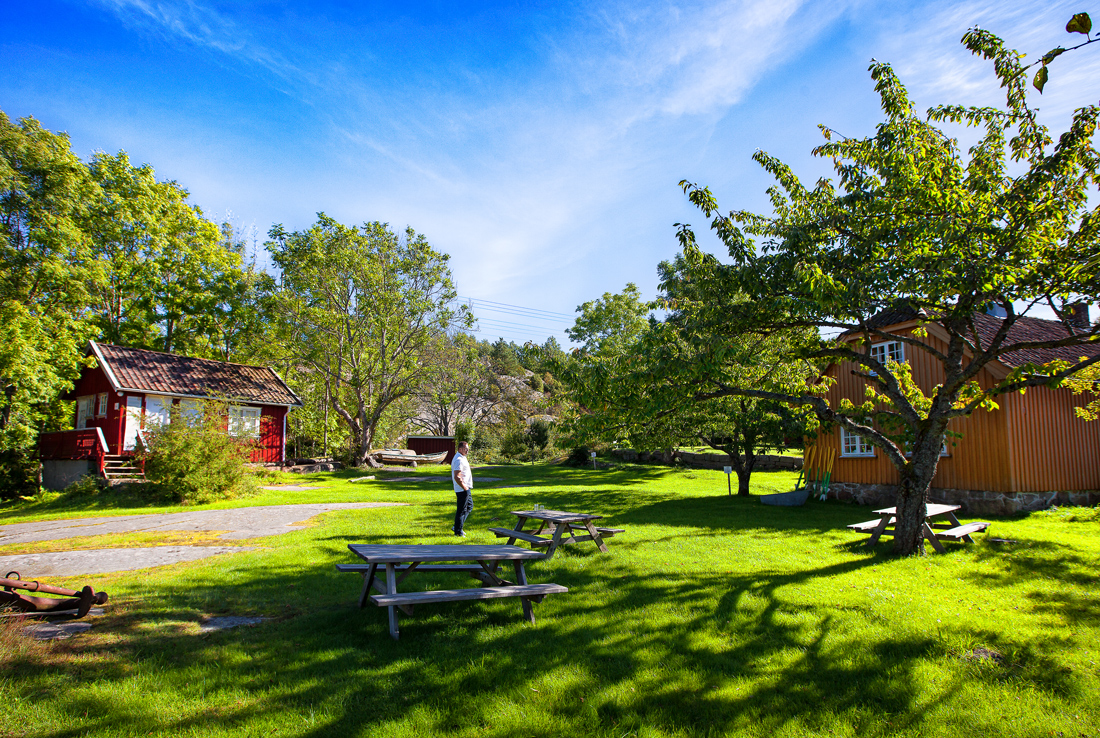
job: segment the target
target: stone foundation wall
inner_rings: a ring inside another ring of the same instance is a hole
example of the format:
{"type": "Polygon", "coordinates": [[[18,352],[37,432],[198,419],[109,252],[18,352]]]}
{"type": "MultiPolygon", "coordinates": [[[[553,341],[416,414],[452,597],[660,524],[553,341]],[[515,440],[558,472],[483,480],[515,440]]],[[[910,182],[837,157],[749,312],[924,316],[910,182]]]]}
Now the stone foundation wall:
{"type": "MultiPolygon", "coordinates": [[[[671,464],[677,461],[690,467],[720,470],[725,466],[731,465],[730,456],[722,453],[695,453],[676,450],[657,452],[638,452],[631,449],[616,449],[611,451],[612,456],[627,462],[643,462],[671,464]]],[[[802,467],[802,458],[769,455],[759,455],[753,471],[799,471],[802,467]]]]}
{"type": "Polygon", "coordinates": [[[84,476],[95,476],[97,472],[89,460],[42,460],[41,479],[41,484],[43,488],[54,491],[61,491],[84,476]]]}
{"type": "MultiPolygon", "coordinates": [[[[971,515],[1008,515],[1016,513],[1046,509],[1054,505],[1061,506],[1070,505],[1091,506],[1100,504],[1100,491],[1059,491],[1036,493],[1019,493],[953,489],[932,487],[929,498],[931,502],[961,505],[964,512],[971,515]]],[[[876,507],[894,507],[896,500],[896,489],[894,485],[872,485],[835,482],[830,485],[829,497],[876,507]]]]}

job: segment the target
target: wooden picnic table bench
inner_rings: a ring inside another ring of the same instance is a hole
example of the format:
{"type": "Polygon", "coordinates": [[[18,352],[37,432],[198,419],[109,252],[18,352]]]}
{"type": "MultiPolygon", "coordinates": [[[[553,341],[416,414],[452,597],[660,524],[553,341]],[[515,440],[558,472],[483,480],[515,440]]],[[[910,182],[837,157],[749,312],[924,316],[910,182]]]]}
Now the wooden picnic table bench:
{"type": "Polygon", "coordinates": [[[415,604],[514,597],[520,597],[525,618],[534,624],[533,603],[541,602],[546,595],[569,592],[566,587],[556,584],[528,584],[524,565],[525,561],[544,559],[544,554],[515,546],[485,545],[405,545],[349,544],[348,548],[367,563],[361,564],[336,564],[337,570],[343,572],[361,572],[364,576],[364,583],[359,602],[361,608],[369,601],[388,608],[390,634],[395,640],[399,638],[397,609],[411,616],[415,604]],[[397,592],[397,586],[415,571],[468,573],[488,585],[477,588],[437,590],[425,592],[397,592]],[[515,582],[500,577],[499,566],[506,562],[512,562],[515,582]],[[473,562],[460,564],[440,564],[447,561],[473,562]],[[377,595],[370,595],[372,588],[378,591],[377,595]],[[378,575],[381,567],[384,584],[378,575]]]}
{"type": "Polygon", "coordinates": [[[488,529],[500,538],[508,538],[506,545],[513,545],[517,540],[527,542],[534,548],[547,547],[546,558],[551,558],[559,546],[572,543],[594,541],[602,552],[609,552],[603,540],[626,531],[622,528],[598,527],[592,522],[604,518],[597,514],[547,510],[511,511],[518,518],[514,528],[495,527],[488,529]],[[528,520],[539,521],[539,527],[532,531],[525,531],[524,527],[528,520]]]}
{"type": "MultiPolygon", "coordinates": [[[[960,523],[954,513],[962,506],[931,503],[927,503],[926,508],[925,520],[923,524],[923,534],[937,552],[944,553],[941,540],[952,540],[972,543],[971,533],[985,531],[992,523],[979,521],[964,524],[960,523]],[[937,522],[932,519],[944,516],[948,522],[937,522]]],[[[867,542],[867,546],[874,546],[882,536],[894,536],[894,529],[888,526],[896,525],[896,506],[873,511],[880,518],[847,525],[848,529],[864,532],[871,531],[871,536],[867,542]]]]}

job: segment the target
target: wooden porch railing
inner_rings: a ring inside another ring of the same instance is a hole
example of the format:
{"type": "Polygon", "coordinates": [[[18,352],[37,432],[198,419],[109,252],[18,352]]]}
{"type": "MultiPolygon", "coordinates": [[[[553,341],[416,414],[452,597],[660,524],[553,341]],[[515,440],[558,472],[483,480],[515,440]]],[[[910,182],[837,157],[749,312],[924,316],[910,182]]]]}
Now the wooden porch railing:
{"type": "Polygon", "coordinates": [[[40,434],[38,444],[39,458],[43,460],[74,460],[87,459],[95,462],[98,474],[102,477],[108,448],[102,428],[92,428],[46,433],[40,434]]]}

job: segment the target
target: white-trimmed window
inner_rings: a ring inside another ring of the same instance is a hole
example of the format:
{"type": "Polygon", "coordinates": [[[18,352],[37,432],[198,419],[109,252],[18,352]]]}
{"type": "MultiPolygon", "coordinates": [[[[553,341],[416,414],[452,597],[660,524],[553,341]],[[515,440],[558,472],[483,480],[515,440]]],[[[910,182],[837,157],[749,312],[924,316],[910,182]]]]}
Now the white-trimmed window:
{"type": "Polygon", "coordinates": [[[108,393],[99,393],[97,397],[97,411],[96,413],[97,417],[106,417],[107,413],[108,393]]]}
{"type": "Polygon", "coordinates": [[[851,432],[844,428],[841,428],[841,457],[870,457],[874,456],[874,449],[873,445],[860,435],[851,432]]]}
{"type": "Polygon", "coordinates": [[[904,348],[902,342],[896,341],[887,341],[882,343],[874,344],[871,350],[871,357],[883,364],[890,360],[900,363],[904,361],[904,348]]]}
{"type": "Polygon", "coordinates": [[[261,409],[256,407],[229,406],[228,427],[229,435],[234,437],[258,439],[260,434],[260,421],[261,409]]]}
{"type": "Polygon", "coordinates": [[[204,410],[202,401],[194,400],[180,400],[178,410],[178,416],[188,427],[195,427],[200,425],[203,419],[204,410]]]}

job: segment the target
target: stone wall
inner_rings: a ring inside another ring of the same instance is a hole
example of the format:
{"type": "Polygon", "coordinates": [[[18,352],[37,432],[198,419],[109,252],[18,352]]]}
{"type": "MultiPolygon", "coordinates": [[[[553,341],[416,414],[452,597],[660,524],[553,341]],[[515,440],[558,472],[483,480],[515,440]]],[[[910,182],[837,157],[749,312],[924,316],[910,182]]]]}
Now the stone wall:
{"type": "MultiPolygon", "coordinates": [[[[611,451],[612,456],[626,462],[644,462],[670,464],[677,461],[689,467],[721,470],[725,466],[731,465],[730,457],[723,453],[696,453],[676,450],[657,452],[638,452],[631,449],[616,449],[611,451]]],[[[802,467],[802,458],[769,455],[759,455],[753,471],[799,471],[802,467]]]]}
{"type": "Polygon", "coordinates": [[[43,488],[56,491],[64,489],[84,476],[96,476],[96,471],[89,460],[52,460],[43,460],[41,474],[41,484],[43,488]]]}
{"type": "MultiPolygon", "coordinates": [[[[964,512],[971,515],[1008,515],[1016,513],[1046,509],[1052,506],[1076,505],[1089,506],[1100,504],[1100,491],[1057,491],[1037,493],[1018,493],[940,488],[932,487],[929,497],[931,502],[961,505],[964,512]]],[[[849,483],[831,483],[828,497],[876,507],[889,507],[896,504],[896,489],[894,485],[868,485],[849,483]]]]}

